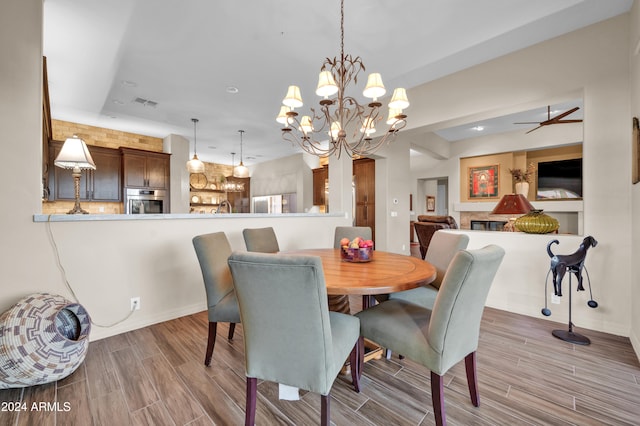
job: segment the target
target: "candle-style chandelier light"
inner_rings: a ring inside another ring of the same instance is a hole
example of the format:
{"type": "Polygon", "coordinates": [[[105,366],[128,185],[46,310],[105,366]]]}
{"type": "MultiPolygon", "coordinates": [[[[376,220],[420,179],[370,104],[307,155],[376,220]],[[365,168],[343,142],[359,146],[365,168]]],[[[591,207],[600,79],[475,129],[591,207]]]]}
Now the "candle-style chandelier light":
{"type": "Polygon", "coordinates": [[[304,115],[299,119],[295,108],[300,108],[303,104],[299,87],[293,85],[289,87],[276,121],[284,125],[282,131],[283,139],[297,144],[308,153],[319,156],[328,156],[334,154],[339,158],[343,150],[351,157],[366,156],[375,152],[406,126],[406,116],[403,112],[409,105],[405,88],[396,88],[388,105],[389,111],[386,122],[388,128],[385,134],[374,140],[372,136],[376,131],[376,126],[383,118],[380,109],[382,104],[378,99],[386,93],[380,73],[373,73],[368,76],[367,84],[363,92],[363,96],[372,100],[364,107],[354,97],[347,95],[346,90],[351,82],[357,84],[358,74],[366,69],[361,59],[344,53],[344,0],[341,0],[341,48],[340,57],[326,58],[321,68],[316,94],[321,97],[319,110],[310,107],[311,115],[304,115]]]}

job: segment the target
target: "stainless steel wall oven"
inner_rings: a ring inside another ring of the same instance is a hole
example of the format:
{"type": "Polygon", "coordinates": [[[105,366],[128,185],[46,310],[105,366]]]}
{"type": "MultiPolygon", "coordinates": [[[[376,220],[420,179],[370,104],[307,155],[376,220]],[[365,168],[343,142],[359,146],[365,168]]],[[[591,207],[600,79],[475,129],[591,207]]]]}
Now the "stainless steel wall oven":
{"type": "Polygon", "coordinates": [[[157,214],[168,213],[169,207],[166,190],[152,189],[126,188],[125,193],[125,214],[157,214]]]}

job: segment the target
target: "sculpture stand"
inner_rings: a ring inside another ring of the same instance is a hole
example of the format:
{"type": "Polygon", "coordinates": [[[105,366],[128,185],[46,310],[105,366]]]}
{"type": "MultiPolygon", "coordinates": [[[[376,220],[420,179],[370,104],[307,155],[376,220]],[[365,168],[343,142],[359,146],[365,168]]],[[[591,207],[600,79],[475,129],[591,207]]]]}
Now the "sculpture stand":
{"type": "Polygon", "coordinates": [[[569,295],[569,315],[568,330],[553,330],[552,333],[553,336],[567,342],[575,344],[584,345],[590,345],[590,340],[586,337],[573,331],[573,324],[571,318],[572,308],[571,275],[569,272],[569,287],[568,291],[569,295]]]}

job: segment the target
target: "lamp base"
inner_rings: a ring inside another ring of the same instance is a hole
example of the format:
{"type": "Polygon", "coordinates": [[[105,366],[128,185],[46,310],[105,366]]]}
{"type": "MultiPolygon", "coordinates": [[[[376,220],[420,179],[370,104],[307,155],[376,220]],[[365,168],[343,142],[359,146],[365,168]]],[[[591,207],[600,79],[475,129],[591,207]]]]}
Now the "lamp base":
{"type": "Polygon", "coordinates": [[[565,330],[553,330],[551,334],[555,337],[570,343],[581,345],[590,345],[590,339],[584,336],[574,332],[565,330]]]}
{"type": "Polygon", "coordinates": [[[67,212],[67,214],[89,214],[89,212],[83,209],[78,205],[75,205],[73,209],[67,212]]]}
{"type": "Polygon", "coordinates": [[[78,198],[76,198],[74,208],[67,212],[67,214],[89,214],[89,212],[81,208],[80,203],[78,198]]]}

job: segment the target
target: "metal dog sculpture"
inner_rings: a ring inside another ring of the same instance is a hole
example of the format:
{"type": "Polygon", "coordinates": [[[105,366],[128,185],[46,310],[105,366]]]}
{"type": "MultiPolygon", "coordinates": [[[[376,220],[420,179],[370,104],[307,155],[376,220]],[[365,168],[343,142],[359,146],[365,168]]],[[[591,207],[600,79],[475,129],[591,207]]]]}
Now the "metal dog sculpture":
{"type": "Polygon", "coordinates": [[[550,266],[553,275],[554,293],[557,296],[562,296],[561,283],[564,276],[567,271],[575,274],[578,281],[577,291],[584,291],[582,272],[588,249],[597,245],[597,241],[591,235],[584,238],[577,251],[568,255],[554,255],[551,250],[551,244],[559,244],[559,240],[553,240],[548,243],[547,248],[547,253],[551,259],[550,266]]]}

